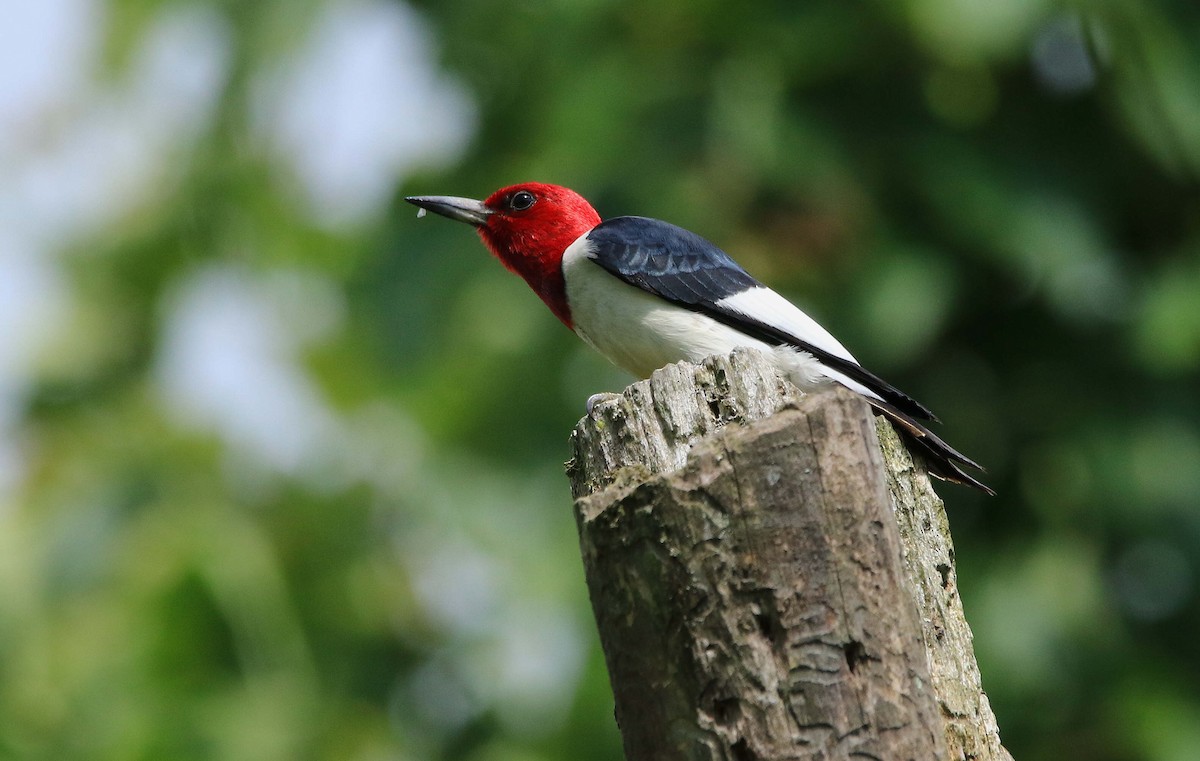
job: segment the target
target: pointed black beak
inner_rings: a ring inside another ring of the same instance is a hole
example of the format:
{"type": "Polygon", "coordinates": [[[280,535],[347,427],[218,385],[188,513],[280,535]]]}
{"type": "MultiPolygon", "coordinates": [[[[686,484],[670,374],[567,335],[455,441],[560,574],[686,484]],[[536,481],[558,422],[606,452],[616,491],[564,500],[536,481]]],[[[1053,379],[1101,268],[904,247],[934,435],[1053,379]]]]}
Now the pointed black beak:
{"type": "Polygon", "coordinates": [[[483,226],[487,224],[488,217],[494,212],[480,201],[467,198],[448,196],[416,196],[406,197],[406,201],[431,212],[459,221],[478,226],[483,226]]]}

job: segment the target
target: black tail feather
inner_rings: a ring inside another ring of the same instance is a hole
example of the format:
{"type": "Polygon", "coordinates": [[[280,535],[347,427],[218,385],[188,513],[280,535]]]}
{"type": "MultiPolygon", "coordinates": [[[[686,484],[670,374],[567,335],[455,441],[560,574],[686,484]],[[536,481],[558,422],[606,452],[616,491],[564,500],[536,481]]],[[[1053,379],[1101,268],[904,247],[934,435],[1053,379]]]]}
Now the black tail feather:
{"type": "Polygon", "coordinates": [[[995,491],[963,470],[963,466],[982,471],[984,468],[955,449],[910,415],[888,402],[865,397],[870,404],[897,426],[897,431],[912,452],[921,455],[925,462],[930,475],[951,482],[973,487],[991,496],[995,496],[995,491]]]}

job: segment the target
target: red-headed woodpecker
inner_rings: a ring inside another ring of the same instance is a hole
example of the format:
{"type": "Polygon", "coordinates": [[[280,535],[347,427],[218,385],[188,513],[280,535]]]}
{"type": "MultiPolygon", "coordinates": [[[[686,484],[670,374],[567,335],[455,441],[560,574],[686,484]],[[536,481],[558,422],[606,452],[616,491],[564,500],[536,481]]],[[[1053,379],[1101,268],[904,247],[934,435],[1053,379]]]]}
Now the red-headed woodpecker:
{"type": "Polygon", "coordinates": [[[924,456],[931,474],[993,494],[991,489],[964,471],[963,467],[982,469],[930,431],[922,421],[937,420],[927,408],[861,366],[839,341],[802,311],[749,275],[721,249],[692,232],[659,220],[627,215],[603,221],[586,199],[568,188],[540,183],[527,183],[499,189],[483,201],[447,196],[418,196],[405,199],[418,207],[475,226],[486,246],[509,270],[521,276],[568,328],[616,365],[643,379],[664,365],[683,360],[693,362],[743,346],[759,349],[772,359],[781,373],[803,390],[834,381],[858,393],[893,422],[910,447],[924,456]]]}

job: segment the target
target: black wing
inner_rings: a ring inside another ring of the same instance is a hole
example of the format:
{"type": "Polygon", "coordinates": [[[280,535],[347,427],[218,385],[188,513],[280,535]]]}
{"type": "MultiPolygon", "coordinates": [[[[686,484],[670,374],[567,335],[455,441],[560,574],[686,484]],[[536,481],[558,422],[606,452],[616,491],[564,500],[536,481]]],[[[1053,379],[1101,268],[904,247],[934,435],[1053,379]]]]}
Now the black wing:
{"type": "Polygon", "coordinates": [[[750,275],[726,253],[699,235],[669,223],[644,217],[626,216],[604,221],[588,234],[595,261],[604,269],[624,281],[683,307],[702,313],[772,346],[789,345],[811,354],[828,367],[862,384],[901,412],[918,419],[937,420],[931,411],[909,396],[853,361],[833,354],[777,326],[722,306],[719,301],[752,288],[765,286],[750,275]]]}
{"type": "Polygon", "coordinates": [[[599,265],[622,280],[689,309],[708,312],[703,307],[761,284],[751,276],[723,251],[701,237],[685,229],[659,220],[633,216],[623,216],[604,221],[588,234],[594,258],[599,265]]]}

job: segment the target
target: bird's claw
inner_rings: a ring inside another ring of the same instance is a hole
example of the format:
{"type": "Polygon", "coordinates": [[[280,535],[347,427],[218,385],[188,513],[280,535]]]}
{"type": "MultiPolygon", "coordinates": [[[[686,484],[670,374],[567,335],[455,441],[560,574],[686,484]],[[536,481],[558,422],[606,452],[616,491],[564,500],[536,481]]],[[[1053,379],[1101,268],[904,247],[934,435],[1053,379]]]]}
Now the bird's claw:
{"type": "Polygon", "coordinates": [[[588,416],[592,415],[596,405],[600,403],[619,396],[618,394],[604,392],[591,395],[586,402],[586,409],[588,416]]]}

